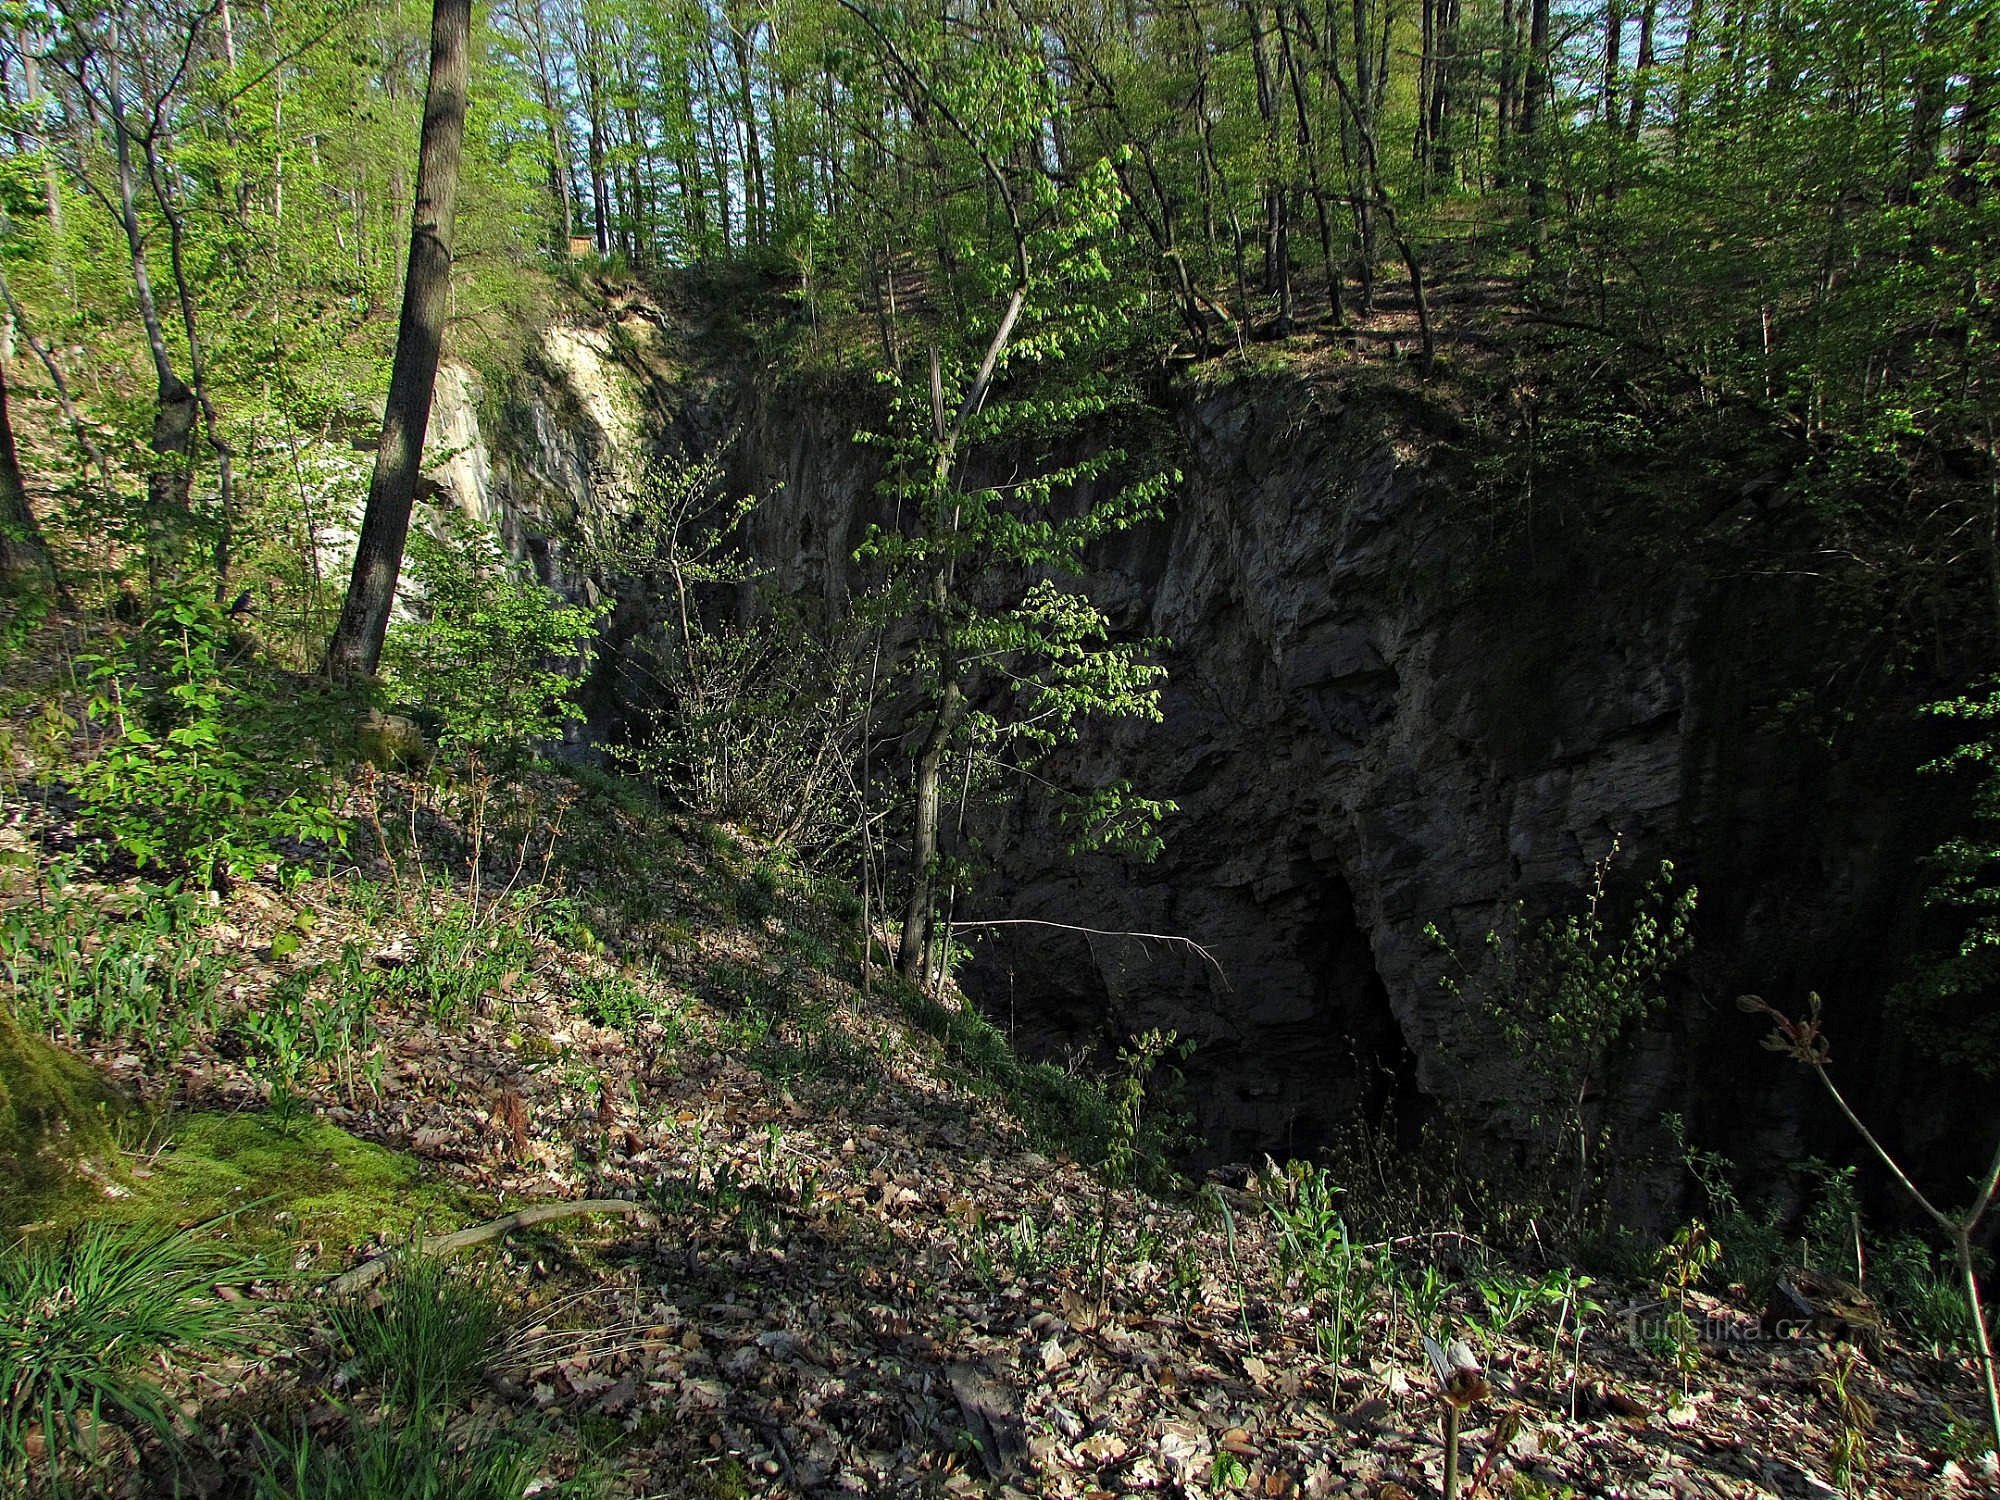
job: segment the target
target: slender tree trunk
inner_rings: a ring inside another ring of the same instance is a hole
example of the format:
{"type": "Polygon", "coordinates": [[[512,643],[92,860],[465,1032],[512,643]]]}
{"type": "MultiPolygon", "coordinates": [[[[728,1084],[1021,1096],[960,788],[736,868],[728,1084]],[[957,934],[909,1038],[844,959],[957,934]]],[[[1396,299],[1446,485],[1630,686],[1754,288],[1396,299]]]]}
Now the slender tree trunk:
{"type": "Polygon", "coordinates": [[[1641,12],[1638,52],[1633,75],[1630,102],[1625,124],[1625,132],[1628,140],[1637,142],[1643,127],[1652,72],[1656,64],[1655,46],[1658,6],[1658,0],[1646,0],[1641,12]]]}
{"type": "MultiPolygon", "coordinates": [[[[1278,16],[1281,56],[1289,82],[1295,111],[1297,143],[1307,165],[1309,184],[1314,205],[1330,307],[1330,318],[1334,328],[1344,328],[1347,322],[1341,288],[1341,271],[1335,250],[1327,195],[1322,178],[1308,104],[1304,70],[1288,29],[1281,3],[1278,16]]],[[[1301,43],[1309,43],[1311,32],[1300,4],[1299,17],[1301,43]]]]}
{"type": "Polygon", "coordinates": [[[938,847],[938,828],[941,800],[941,774],[945,752],[965,710],[965,697],[953,669],[948,665],[939,704],[920,751],[913,780],[914,808],[911,865],[911,888],[905,909],[897,961],[898,972],[913,981],[927,978],[938,847]]]}
{"type": "Polygon", "coordinates": [[[607,180],[605,143],[606,127],[598,37],[586,20],[582,32],[582,76],[585,92],[587,170],[591,180],[595,246],[600,254],[609,255],[614,248],[614,213],[611,189],[607,180]]]}
{"type": "Polygon", "coordinates": [[[1440,181],[1449,181],[1456,166],[1451,131],[1453,104],[1454,65],[1459,36],[1460,0],[1436,0],[1437,15],[1433,47],[1435,51],[1429,97],[1430,122],[1428,128],[1430,157],[1426,165],[1432,177],[1440,181]]]}
{"type": "MultiPolygon", "coordinates": [[[[17,50],[22,62],[24,82],[31,113],[39,134],[42,122],[42,110],[46,95],[41,83],[36,56],[25,32],[17,32],[17,50]]],[[[60,240],[64,225],[61,185],[54,153],[45,151],[43,166],[45,200],[50,227],[55,237],[60,240]]]]}
{"type": "Polygon", "coordinates": [[[744,132],[744,159],[746,170],[746,244],[763,244],[768,236],[769,206],[761,137],[757,120],[753,73],[754,34],[758,23],[752,22],[747,28],[738,28],[731,22],[731,44],[737,70],[739,102],[744,132]]]}
{"type": "Polygon", "coordinates": [[[1681,53],[1673,109],[1672,131],[1674,156],[1678,159],[1684,142],[1686,127],[1691,113],[1700,48],[1704,41],[1703,27],[1705,0],[1691,0],[1681,47],[1681,53]]]}
{"type": "Polygon", "coordinates": [[[1530,0],[1530,37],[1522,103],[1520,136],[1527,159],[1526,167],[1531,226],[1537,243],[1547,214],[1547,173],[1541,136],[1544,102],[1549,89],[1548,63],[1550,14],[1550,0],[1530,0]]]}
{"type": "Polygon", "coordinates": [[[12,428],[4,366],[0,366],[0,592],[57,580],[51,553],[29,504],[12,428]]]}
{"type": "MultiPolygon", "coordinates": [[[[1347,101],[1357,141],[1352,155],[1358,163],[1367,156],[1374,127],[1372,103],[1374,96],[1368,28],[1369,0],[1352,0],[1351,8],[1355,78],[1354,89],[1347,101]]],[[[1376,255],[1374,198],[1367,187],[1365,169],[1354,174],[1359,179],[1353,201],[1360,280],[1358,302],[1364,316],[1372,312],[1376,255]]],[[[1334,77],[1339,84],[1337,65],[1334,77]]]]}
{"type": "Polygon", "coordinates": [[[125,237],[135,297],[155,371],[156,403],[149,444],[152,455],[148,476],[149,525],[155,550],[166,555],[152,560],[155,565],[164,560],[176,572],[189,518],[192,435],[199,411],[195,394],[173,367],[145,253],[145,236],[137,215],[138,169],[133,156],[133,135],[125,116],[121,74],[114,62],[109,71],[112,98],[108,101],[115,152],[119,218],[125,237]]]}
{"type": "Polygon", "coordinates": [[[372,676],[379,663],[413,509],[449,297],[454,204],[466,114],[471,0],[433,0],[431,53],[403,304],[383,425],[349,589],[327,656],[327,671],[338,678],[372,676]]]}
{"type": "Polygon", "coordinates": [[[1625,0],[1606,0],[1606,32],[1599,106],[1599,119],[1606,123],[1616,122],[1622,54],[1625,0]]]}

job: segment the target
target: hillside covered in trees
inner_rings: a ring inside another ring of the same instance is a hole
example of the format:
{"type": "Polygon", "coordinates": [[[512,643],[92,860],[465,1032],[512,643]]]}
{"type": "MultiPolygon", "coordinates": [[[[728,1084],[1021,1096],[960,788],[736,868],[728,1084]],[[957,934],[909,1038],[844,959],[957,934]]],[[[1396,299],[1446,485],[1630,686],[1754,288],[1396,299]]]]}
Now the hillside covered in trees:
{"type": "Polygon", "coordinates": [[[1262,0],[903,7],[858,0],[29,3],[0,17],[0,1491],[30,1495],[645,1495],[1904,1496],[1999,1493],[2000,1393],[1989,1336],[2000,954],[2000,474],[1993,358],[1999,38],[1990,6],[1941,0],[1262,0]]]}

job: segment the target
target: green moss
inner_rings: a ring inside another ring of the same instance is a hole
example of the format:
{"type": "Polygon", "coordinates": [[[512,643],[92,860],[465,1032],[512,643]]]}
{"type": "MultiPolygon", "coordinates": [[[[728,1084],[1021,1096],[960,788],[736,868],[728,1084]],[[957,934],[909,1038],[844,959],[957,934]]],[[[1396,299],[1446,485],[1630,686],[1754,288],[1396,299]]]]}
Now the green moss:
{"type": "Polygon", "coordinates": [[[114,1169],[117,1156],[109,1125],[122,1108],[120,1100],[85,1062],[20,1028],[11,1012],[0,1005],[0,1230],[14,1227],[67,1198],[96,1194],[78,1167],[89,1164],[100,1176],[114,1169]]]}
{"type": "Polygon", "coordinates": [[[267,1115],[195,1113],[174,1119],[168,1147],[118,1211],[192,1224],[242,1210],[237,1231],[256,1243],[298,1239],[336,1258],[371,1237],[456,1226],[477,1214],[459,1191],[428,1176],[417,1158],[360,1139],[326,1122],[309,1122],[284,1130],[267,1115]]]}
{"type": "Polygon", "coordinates": [[[31,1222],[38,1233],[59,1232],[89,1219],[196,1224],[231,1215],[233,1236],[247,1246],[271,1252],[302,1247],[323,1259],[344,1263],[354,1247],[373,1238],[452,1228],[487,1215],[488,1205],[428,1175],[417,1158],[358,1138],[325,1122],[307,1122],[286,1130],[263,1113],[194,1113],[169,1117],[154,1133],[167,1143],[130,1170],[117,1198],[76,1190],[45,1192],[30,1201],[35,1211],[14,1217],[14,1226],[31,1222]]]}

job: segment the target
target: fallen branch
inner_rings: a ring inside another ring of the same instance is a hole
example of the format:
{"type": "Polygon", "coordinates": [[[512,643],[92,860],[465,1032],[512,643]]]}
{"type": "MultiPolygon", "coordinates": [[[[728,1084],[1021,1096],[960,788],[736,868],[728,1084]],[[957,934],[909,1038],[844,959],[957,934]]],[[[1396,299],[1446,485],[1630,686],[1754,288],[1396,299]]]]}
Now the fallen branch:
{"type": "MultiPolygon", "coordinates": [[[[549,1221],[589,1214],[649,1215],[649,1211],[641,1204],[621,1199],[594,1199],[565,1203],[552,1203],[527,1207],[487,1223],[446,1234],[425,1237],[416,1248],[423,1256],[444,1257],[497,1239],[512,1232],[549,1221]]],[[[334,1278],[325,1288],[329,1296],[348,1296],[365,1289],[387,1272],[403,1251],[391,1249],[334,1278]]]]}

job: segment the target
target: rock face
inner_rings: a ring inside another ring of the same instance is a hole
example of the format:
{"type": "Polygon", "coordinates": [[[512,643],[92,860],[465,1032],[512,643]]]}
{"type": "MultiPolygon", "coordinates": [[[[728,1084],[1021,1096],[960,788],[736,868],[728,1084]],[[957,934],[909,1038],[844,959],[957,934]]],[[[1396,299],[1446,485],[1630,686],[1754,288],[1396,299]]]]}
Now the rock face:
{"type": "MultiPolygon", "coordinates": [[[[1312,1150],[1357,1109],[1455,1100],[1501,1122],[1523,1102],[1522,1060],[1497,1049],[1487,1020],[1438,985],[1448,959],[1423,933],[1434,922],[1466,956],[1515,899],[1543,911],[1575,906],[1594,862],[1620,841],[1619,873],[1633,886],[1664,855],[1702,887],[1698,963],[1605,1080],[1605,1109],[1635,1153],[1670,1108],[1725,1132],[1744,1159],[1795,1157],[1808,1130],[1801,1082],[1773,1064],[1731,1002],[1740,990],[1824,989],[1851,1053],[1876,1048],[1879,1105],[1897,1108],[1899,1067],[1876,999],[1887,972],[1871,939],[1907,919],[1921,821],[1880,787],[1909,782],[1910,747],[1892,733],[1829,747],[1788,728],[1777,708],[1833,649],[1799,589],[1580,533],[1526,541],[1487,520],[1445,462],[1452,417],[1408,390],[1265,377],[1169,395],[1186,473],[1165,517],[1106,545],[1090,584],[1122,632],[1170,641],[1164,725],[1104,729],[1064,756],[1058,774],[1083,786],[1121,776],[1180,805],[1157,863],[1071,856],[1040,802],[1022,797],[975,830],[995,873],[972,912],[1095,930],[1003,927],[981,942],[966,983],[990,1014],[1036,1052],[1094,1052],[1147,1026],[1172,1026],[1195,1041],[1188,1089],[1213,1160],[1312,1150]],[[1130,931],[1185,935],[1213,954],[1113,935],[1130,931]]],[[[749,522],[747,546],[784,586],[840,610],[856,583],[852,552],[878,511],[870,459],[850,441],[868,406],[854,387],[761,384],[709,393],[643,425],[620,399],[579,393],[613,363],[585,340],[547,363],[571,394],[512,401],[504,508],[527,546],[556,507],[613,503],[602,462],[645,430],[688,448],[732,434],[731,486],[774,496],[749,522]]],[[[1678,1170],[1634,1171],[1625,1161],[1634,1205],[1678,1170]]],[[[1903,1124],[1935,1142],[1942,1128],[1903,1105],[1903,1124]]]]}

